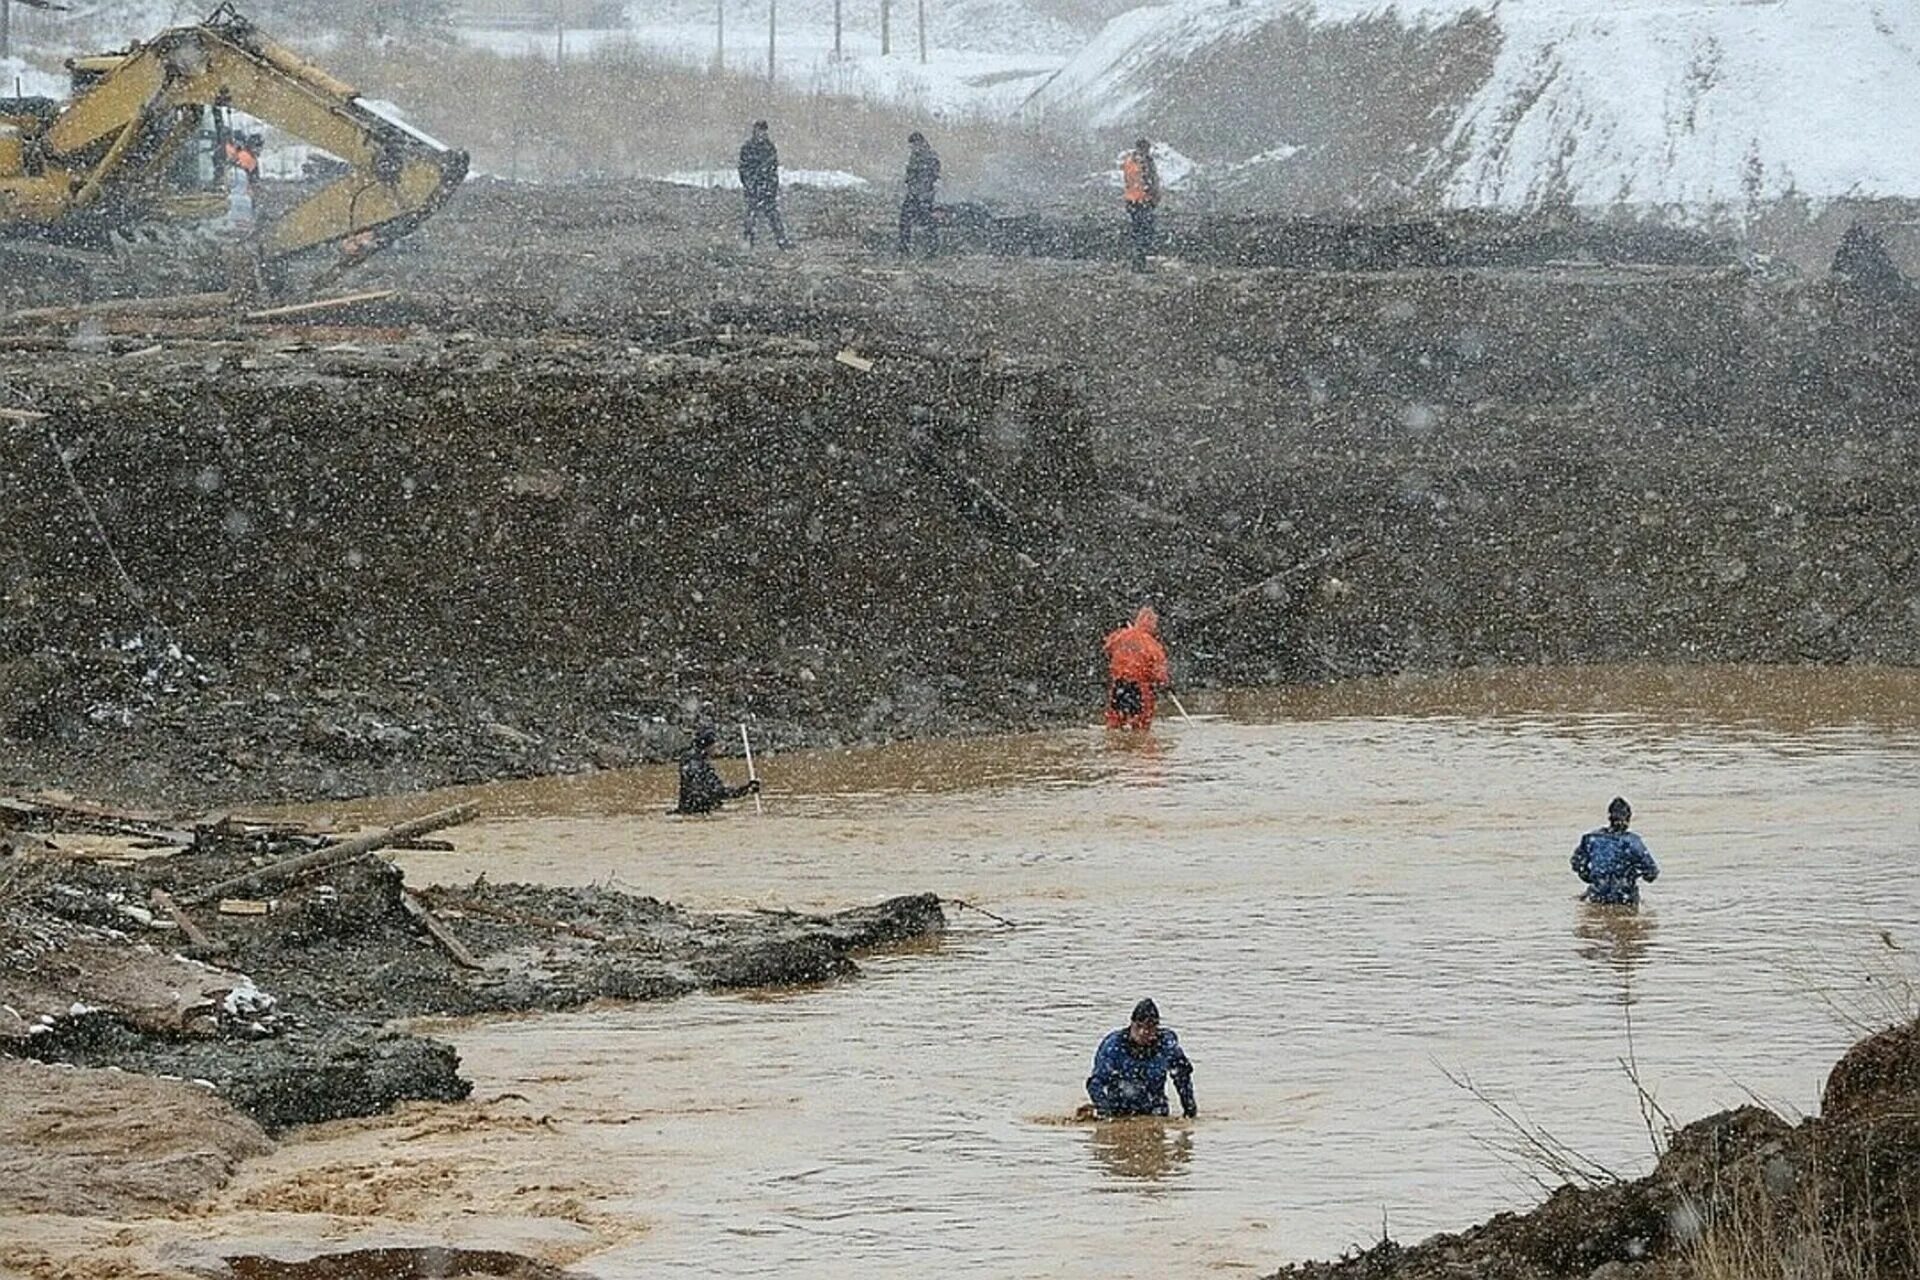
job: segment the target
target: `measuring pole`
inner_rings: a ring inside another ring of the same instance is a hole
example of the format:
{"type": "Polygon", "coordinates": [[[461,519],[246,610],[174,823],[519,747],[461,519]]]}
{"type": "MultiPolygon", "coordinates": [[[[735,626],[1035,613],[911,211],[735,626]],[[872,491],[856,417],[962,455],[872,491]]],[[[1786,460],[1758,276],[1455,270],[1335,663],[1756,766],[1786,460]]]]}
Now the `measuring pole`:
{"type": "Polygon", "coordinates": [[[834,55],[835,61],[841,59],[843,55],[842,42],[842,16],[843,0],[834,0],[834,55]]]}
{"type": "Polygon", "coordinates": [[[776,79],[776,30],[777,0],[769,0],[768,37],[768,54],[767,73],[770,83],[776,79]]]}
{"type": "Polygon", "coordinates": [[[725,66],[725,19],[724,14],[725,0],[716,0],[716,48],[715,69],[719,72],[724,72],[725,66]]]}
{"type": "Polygon", "coordinates": [[[881,0],[880,16],[881,22],[881,56],[890,56],[890,29],[891,7],[890,0],[881,0]]]}
{"type": "Polygon", "coordinates": [[[926,25],[926,0],[917,0],[918,43],[919,61],[921,65],[926,65],[928,59],[926,25]]]}
{"type": "Polygon", "coordinates": [[[0,59],[10,57],[11,0],[0,0],[0,59]]]}
{"type": "MultiPolygon", "coordinates": [[[[740,726],[742,742],[749,770],[750,781],[758,781],[755,769],[747,727],[743,722],[740,726]]],[[[754,791],[754,797],[757,814],[764,814],[764,809],[760,792],[754,791]]]]}

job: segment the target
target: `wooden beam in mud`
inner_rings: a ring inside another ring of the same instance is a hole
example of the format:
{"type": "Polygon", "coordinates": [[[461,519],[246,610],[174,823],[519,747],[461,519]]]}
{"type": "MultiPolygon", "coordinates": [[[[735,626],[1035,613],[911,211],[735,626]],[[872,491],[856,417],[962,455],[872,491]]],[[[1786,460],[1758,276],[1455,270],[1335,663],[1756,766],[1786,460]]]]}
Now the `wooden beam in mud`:
{"type": "Polygon", "coordinates": [[[477,805],[468,803],[436,811],[384,829],[345,839],[219,882],[197,891],[185,900],[192,906],[244,889],[256,890],[288,879],[303,872],[333,865],[426,834],[470,821],[480,813],[477,805]]]}
{"type": "Polygon", "coordinates": [[[409,891],[403,892],[401,900],[403,908],[428,934],[455,963],[462,968],[479,969],[484,967],[435,914],[409,891]]]}
{"type": "Polygon", "coordinates": [[[313,314],[360,304],[387,300],[398,295],[396,288],[367,291],[247,312],[243,318],[251,323],[313,314]]]}
{"type": "Polygon", "coordinates": [[[231,305],[233,298],[227,291],[174,295],[155,298],[130,298],[15,311],[5,318],[18,323],[71,323],[97,317],[126,316],[187,316],[215,312],[231,305]]]}
{"type": "Polygon", "coordinates": [[[176,924],[191,947],[202,949],[212,948],[211,940],[185,913],[165,890],[156,888],[151,891],[150,901],[176,924]]]}

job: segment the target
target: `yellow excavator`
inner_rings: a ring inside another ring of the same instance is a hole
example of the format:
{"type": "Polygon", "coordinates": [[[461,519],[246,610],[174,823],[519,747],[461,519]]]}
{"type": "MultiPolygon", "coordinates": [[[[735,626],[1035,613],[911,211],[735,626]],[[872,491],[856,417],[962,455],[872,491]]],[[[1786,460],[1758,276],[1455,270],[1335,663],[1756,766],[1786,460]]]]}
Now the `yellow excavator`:
{"type": "Polygon", "coordinates": [[[76,250],[104,248],[158,224],[216,220],[226,208],[231,113],[241,113],[295,136],[335,157],[345,171],[257,226],[245,244],[268,277],[282,275],[293,260],[324,260],[319,273],[329,278],[407,234],[444,203],[467,175],[468,155],[444,146],[264,35],[227,3],[202,23],[169,29],[122,52],[70,59],[75,95],[65,105],[46,98],[0,98],[0,236],[25,237],[76,250]]]}

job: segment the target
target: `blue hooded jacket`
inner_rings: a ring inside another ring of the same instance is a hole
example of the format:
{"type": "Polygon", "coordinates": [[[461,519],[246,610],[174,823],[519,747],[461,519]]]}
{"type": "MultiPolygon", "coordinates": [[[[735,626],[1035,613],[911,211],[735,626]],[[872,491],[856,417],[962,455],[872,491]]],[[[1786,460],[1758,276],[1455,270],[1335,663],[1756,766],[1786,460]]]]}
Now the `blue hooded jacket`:
{"type": "Polygon", "coordinates": [[[1655,880],[1659,873],[1657,864],[1639,836],[1629,831],[1600,828],[1582,837],[1571,859],[1572,870],[1590,886],[1583,896],[1584,900],[1600,904],[1629,905],[1639,903],[1638,879],[1655,880]]]}
{"type": "Polygon", "coordinates": [[[1171,1029],[1160,1028],[1155,1045],[1143,1051],[1130,1043],[1127,1027],[1108,1033],[1097,1050],[1086,1089],[1099,1116],[1169,1115],[1169,1106],[1165,1091],[1166,1079],[1171,1076],[1187,1117],[1198,1113],[1191,1081],[1192,1066],[1171,1029]]]}

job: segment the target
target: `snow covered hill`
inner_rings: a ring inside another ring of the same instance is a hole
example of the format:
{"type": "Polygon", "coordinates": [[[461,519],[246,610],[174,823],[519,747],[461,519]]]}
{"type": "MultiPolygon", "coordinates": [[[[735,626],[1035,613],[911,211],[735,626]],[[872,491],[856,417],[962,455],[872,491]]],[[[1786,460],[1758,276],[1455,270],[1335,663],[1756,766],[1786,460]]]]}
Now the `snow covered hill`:
{"type": "Polygon", "coordinates": [[[1768,202],[1920,195],[1920,2],[1894,0],[1268,0],[1142,9],[1116,19],[1036,96],[1034,106],[1120,132],[1152,130],[1221,171],[1234,164],[1279,202],[1325,206],[1415,195],[1457,207],[1529,208],[1547,204],[1737,218],[1768,202]],[[1282,145],[1301,149],[1279,162],[1245,163],[1282,145]]]}

